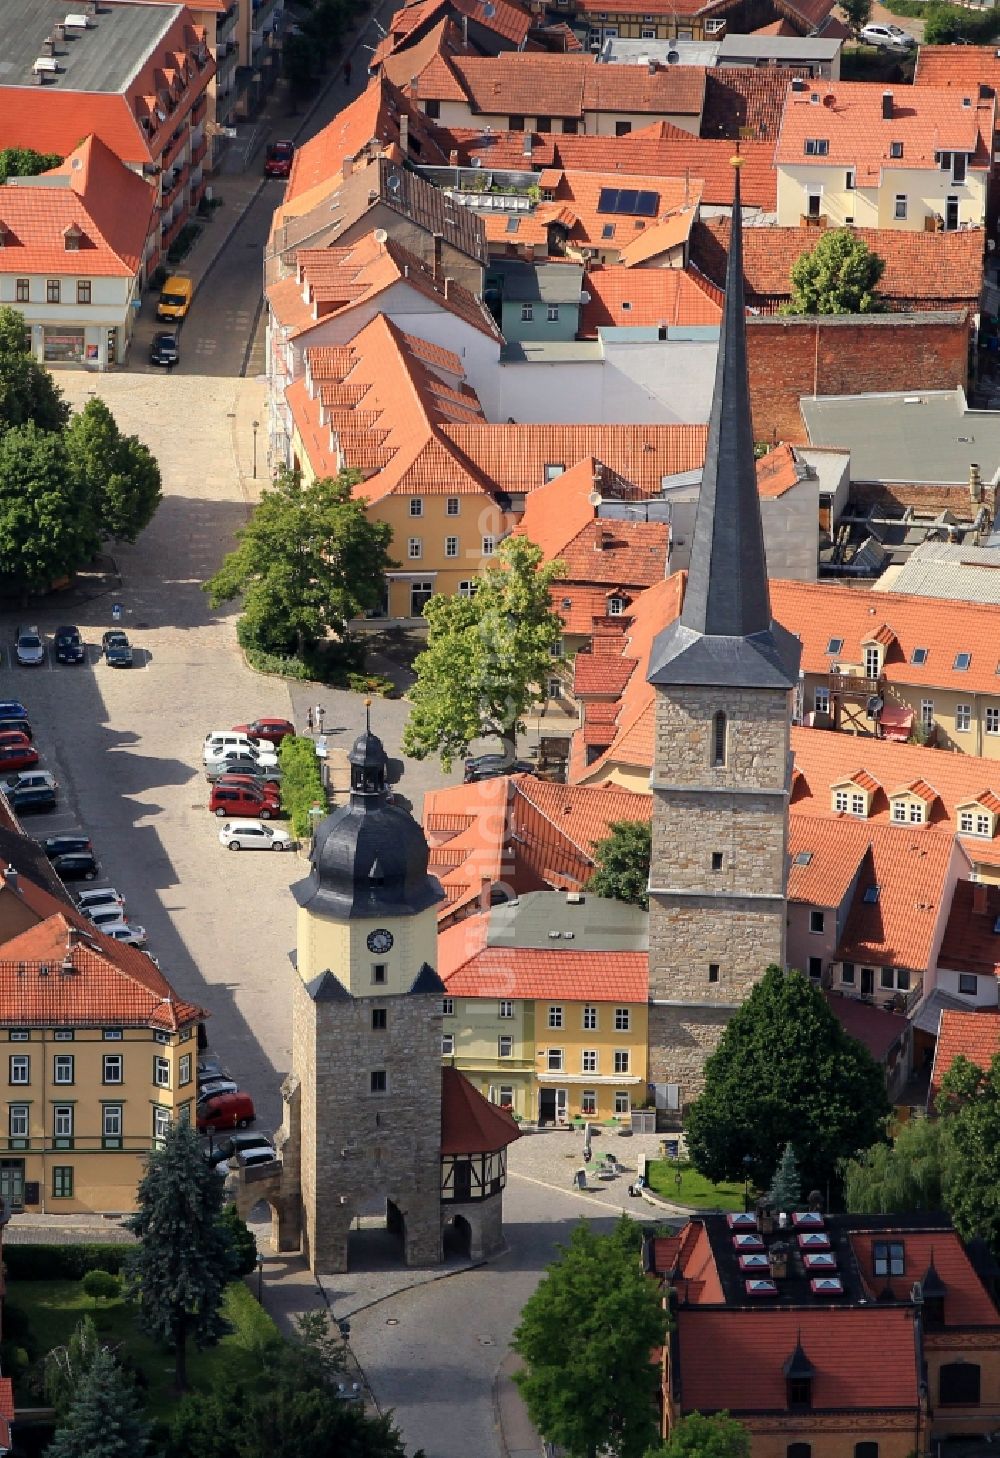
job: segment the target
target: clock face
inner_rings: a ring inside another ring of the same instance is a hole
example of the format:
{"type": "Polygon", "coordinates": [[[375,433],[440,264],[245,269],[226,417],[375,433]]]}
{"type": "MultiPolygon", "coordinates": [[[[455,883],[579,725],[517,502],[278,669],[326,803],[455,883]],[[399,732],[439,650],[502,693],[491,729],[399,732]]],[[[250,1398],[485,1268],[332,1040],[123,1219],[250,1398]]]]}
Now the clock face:
{"type": "Polygon", "coordinates": [[[370,951],[377,954],[384,954],[391,950],[394,940],[390,931],[383,928],[377,928],[367,936],[367,946],[370,951]]]}

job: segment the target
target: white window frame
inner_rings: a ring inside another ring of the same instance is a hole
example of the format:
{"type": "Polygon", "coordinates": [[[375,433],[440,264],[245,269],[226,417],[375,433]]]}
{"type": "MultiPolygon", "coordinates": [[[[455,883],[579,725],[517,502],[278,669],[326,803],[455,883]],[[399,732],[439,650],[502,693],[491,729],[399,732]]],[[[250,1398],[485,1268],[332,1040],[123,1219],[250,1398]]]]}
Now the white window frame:
{"type": "Polygon", "coordinates": [[[596,1090],[583,1090],[581,1093],[581,1113],[586,1117],[592,1117],[596,1116],[598,1107],[596,1090]]]}
{"type": "Polygon", "coordinates": [[[75,1118],[75,1106],[71,1104],[53,1104],[53,1138],[58,1139],[70,1139],[74,1138],[75,1118]]]}
{"type": "Polygon", "coordinates": [[[853,793],[851,797],[851,813],[856,816],[862,818],[867,818],[867,800],[863,793],[853,793]]]}
{"type": "Polygon", "coordinates": [[[627,1006],[617,1006],[615,1010],[615,1018],[614,1025],[615,1031],[631,1031],[631,1021],[630,1008],[627,1006]]]}
{"type": "Polygon", "coordinates": [[[548,1009],[548,1020],[547,1025],[549,1029],[562,1029],[564,1025],[564,1011],[562,1005],[550,1005],[548,1009]]]}
{"type": "Polygon", "coordinates": [[[445,559],[457,559],[459,554],[459,538],[456,536],[446,536],[445,541],[445,559]]]}
{"type": "Polygon", "coordinates": [[[920,707],[920,720],[923,727],[928,730],[934,727],[934,701],[931,699],[922,699],[920,707]]]}
{"type": "Polygon", "coordinates": [[[897,194],[894,198],[894,220],[907,220],[908,214],[908,196],[904,194],[897,194]]]}
{"type": "Polygon", "coordinates": [[[170,1079],[171,1069],[169,1060],[159,1055],[155,1055],[154,1062],[153,1082],[156,1087],[169,1089],[171,1085],[170,1079]]]}
{"type": "Polygon", "coordinates": [[[619,1090],[614,1093],[614,1108],[616,1117],[630,1116],[631,1112],[631,1100],[628,1091],[619,1090]]]}
{"type": "Polygon", "coordinates": [[[104,1103],[102,1107],[102,1139],[120,1139],[123,1134],[123,1104],[104,1103]],[[109,1127],[109,1123],[118,1125],[116,1127],[109,1127]]]}
{"type": "Polygon", "coordinates": [[[584,1049],[581,1053],[581,1074],[597,1074],[599,1070],[599,1051],[595,1049],[584,1049]]]}
{"type": "Polygon", "coordinates": [[[596,1031],[598,1027],[598,1010],[597,1005],[584,1005],[582,1016],[582,1026],[585,1031],[596,1031]]]}
{"type": "Polygon", "coordinates": [[[830,710],[830,693],[828,688],[822,687],[816,687],[814,691],[814,712],[819,713],[828,714],[830,710]]]}
{"type": "Polygon", "coordinates": [[[533,322],[533,305],[530,303],[523,303],[521,307],[521,322],[533,322]]]}
{"type": "Polygon", "coordinates": [[[408,539],[408,545],[407,550],[408,560],[418,560],[422,558],[422,539],[418,537],[412,537],[408,539]]]}
{"type": "Polygon", "coordinates": [[[913,799],[909,802],[908,809],[908,821],[911,825],[924,824],[926,816],[926,807],[924,803],[917,799],[913,799]]]}
{"type": "Polygon", "coordinates": [[[419,518],[423,516],[424,512],[424,507],[423,498],[419,497],[410,498],[409,505],[409,514],[411,518],[419,518]]]}
{"type": "Polygon", "coordinates": [[[907,820],[907,802],[901,799],[892,802],[892,821],[897,824],[901,823],[905,824],[907,820]]]}
{"type": "Polygon", "coordinates": [[[498,1058],[503,1059],[513,1057],[513,1035],[507,1034],[502,1034],[498,1036],[498,1058]]]}
{"type": "Polygon", "coordinates": [[[864,649],[865,677],[878,678],[881,667],[881,649],[876,645],[867,645],[864,649]]]}
{"type": "Polygon", "coordinates": [[[74,1084],[74,1056],[67,1054],[56,1054],[53,1060],[53,1083],[57,1085],[66,1086],[74,1084]]]}
{"type": "Polygon", "coordinates": [[[614,1073],[618,1075],[630,1073],[630,1049],[616,1049],[614,1052],[614,1073]]]}
{"type": "Polygon", "coordinates": [[[454,1016],[454,997],[446,996],[442,998],[442,1016],[447,1017],[454,1016]]]}
{"type": "Polygon", "coordinates": [[[514,1005],[513,1000],[501,999],[498,1004],[498,1017],[502,1019],[512,1019],[514,1016],[514,1005]]]}
{"type": "Polygon", "coordinates": [[[972,704],[961,703],[955,706],[955,728],[956,732],[968,732],[971,730],[972,704]]]}
{"type": "Polygon", "coordinates": [[[14,1086],[30,1086],[30,1055],[19,1054],[9,1056],[9,1085],[14,1086]]]}
{"type": "Polygon", "coordinates": [[[449,1056],[454,1055],[455,1049],[455,1040],[454,1035],[450,1033],[442,1034],[442,1039],[441,1050],[442,1056],[449,1056]]]}
{"type": "Polygon", "coordinates": [[[482,537],[481,553],[483,557],[491,557],[495,554],[496,546],[495,534],[484,534],[482,537]]]}
{"type": "Polygon", "coordinates": [[[844,789],[838,789],[834,791],[834,808],[836,813],[848,813],[850,806],[850,799],[849,792],[844,789]]]}
{"type": "Polygon", "coordinates": [[[559,305],[547,305],[547,322],[559,322],[559,305]]]}
{"type": "Polygon", "coordinates": [[[564,1051],[561,1047],[547,1050],[547,1062],[546,1067],[549,1072],[563,1072],[565,1064],[564,1051]]]}
{"type": "Polygon", "coordinates": [[[12,1103],[8,1105],[8,1137],[12,1139],[25,1140],[30,1137],[30,1104],[12,1103]]]}
{"type": "Polygon", "coordinates": [[[446,516],[451,517],[456,517],[460,515],[460,499],[457,495],[446,498],[446,516]]]}
{"type": "Polygon", "coordinates": [[[102,1062],[102,1083],[106,1086],[121,1086],[124,1082],[124,1059],[121,1053],[103,1055],[102,1062]],[[117,1076],[111,1076],[111,1072],[117,1065],[117,1076]]]}
{"type": "Polygon", "coordinates": [[[992,735],[1000,734],[1000,707],[988,707],[985,710],[985,734],[992,735]]]}
{"type": "Polygon", "coordinates": [[[172,1121],[170,1108],[160,1105],[154,1105],[152,1113],[152,1126],[154,1143],[165,1139],[172,1121]]]}

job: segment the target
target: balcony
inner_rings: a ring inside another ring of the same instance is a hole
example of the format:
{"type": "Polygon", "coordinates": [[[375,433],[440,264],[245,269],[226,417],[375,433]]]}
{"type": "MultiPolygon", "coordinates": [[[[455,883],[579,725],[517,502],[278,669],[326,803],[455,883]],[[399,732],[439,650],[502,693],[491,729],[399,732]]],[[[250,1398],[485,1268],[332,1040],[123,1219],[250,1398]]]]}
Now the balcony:
{"type": "Polygon", "coordinates": [[[208,148],[207,139],[202,138],[192,151],[190,164],[192,169],[197,168],[206,156],[208,148]]]}
{"type": "Polygon", "coordinates": [[[830,672],[828,679],[829,690],[832,696],[839,696],[843,698],[865,699],[880,692],[881,678],[848,671],[830,672]]]}
{"type": "Polygon", "coordinates": [[[186,124],[179,127],[167,143],[158,161],[165,175],[169,171],[173,164],[184,148],[188,141],[190,133],[186,124]]]}
{"type": "Polygon", "coordinates": [[[825,214],[804,214],[800,216],[800,226],[805,228],[826,229],[829,225],[829,217],[825,214]]]}
{"type": "Polygon", "coordinates": [[[169,188],[164,190],[161,201],[161,211],[165,212],[175,201],[188,178],[189,172],[188,166],[184,166],[178,170],[170,183],[169,188]]]}
{"type": "Polygon", "coordinates": [[[239,12],[239,3],[233,3],[224,14],[218,19],[216,27],[216,47],[221,51],[221,45],[232,35],[239,12]]]}
{"type": "Polygon", "coordinates": [[[190,117],[192,127],[197,127],[205,118],[207,111],[208,99],[207,92],[203,92],[195,102],[191,110],[190,117]]]}

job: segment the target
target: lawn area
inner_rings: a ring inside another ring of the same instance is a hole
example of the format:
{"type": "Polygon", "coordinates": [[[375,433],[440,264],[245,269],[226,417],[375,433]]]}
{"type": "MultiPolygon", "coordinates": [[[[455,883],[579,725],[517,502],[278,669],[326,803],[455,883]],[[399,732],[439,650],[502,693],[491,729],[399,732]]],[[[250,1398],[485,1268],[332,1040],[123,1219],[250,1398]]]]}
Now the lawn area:
{"type": "Polygon", "coordinates": [[[649,1161],[647,1172],[649,1187],[665,1199],[691,1207],[729,1211],[742,1211],[744,1207],[744,1187],[742,1183],[728,1183],[714,1184],[700,1174],[689,1164],[669,1160],[649,1161]]]}
{"type": "MultiPolygon", "coordinates": [[[[174,1365],[172,1354],[155,1344],[136,1323],[136,1307],[119,1298],[102,1304],[98,1310],[77,1281],[10,1281],[7,1290],[7,1308],[16,1307],[29,1321],[33,1354],[39,1356],[65,1343],[84,1314],[95,1318],[102,1339],[111,1344],[120,1343],[147,1378],[148,1414],[157,1419],[168,1418],[176,1402],[172,1387],[174,1365]]],[[[200,1352],[189,1343],[188,1370],[191,1390],[230,1390],[235,1382],[252,1380],[260,1370],[256,1347],[278,1331],[241,1280],[227,1287],[222,1312],[234,1330],[217,1345],[200,1352]]]]}

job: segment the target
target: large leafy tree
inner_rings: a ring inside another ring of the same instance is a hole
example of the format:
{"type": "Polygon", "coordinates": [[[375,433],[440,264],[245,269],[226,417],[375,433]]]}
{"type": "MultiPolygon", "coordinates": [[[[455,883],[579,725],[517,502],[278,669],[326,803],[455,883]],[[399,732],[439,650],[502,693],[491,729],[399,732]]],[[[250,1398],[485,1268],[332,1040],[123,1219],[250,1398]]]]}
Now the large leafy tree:
{"type": "Polygon", "coordinates": [[[220,1219],[223,1183],[202,1158],[197,1133],[186,1120],[177,1120],[168,1129],[161,1148],[152,1151],[137,1193],[138,1210],[124,1222],[140,1240],[126,1267],[126,1293],[138,1303],[141,1322],[151,1335],[174,1348],[176,1389],[183,1392],[187,1384],[186,1354],[189,1339],[201,1347],[215,1343],[225,1330],[220,1311],[224,1289],[231,1272],[231,1245],[220,1219]]]}
{"type": "Polygon", "coordinates": [[[666,1443],[647,1454],[647,1458],[751,1458],[750,1435],[746,1427],[724,1411],[707,1416],[695,1412],[678,1422],[666,1443]]]}
{"type": "Polygon", "coordinates": [[[427,649],[415,658],[416,682],[410,694],[412,710],[402,738],[405,751],[418,760],[437,752],[446,771],[454,759],[465,754],[474,738],[496,735],[511,754],[529,708],[543,701],[546,681],[556,660],[552,657],[565,630],[550,601],[550,587],[563,571],[561,562],[543,562],[542,550],[523,537],[508,537],[481,572],[476,593],[470,597],[433,596],[423,610],[429,626],[427,649]]]}
{"type": "Polygon", "coordinates": [[[885,267],[884,261],[870,250],[865,242],[849,229],[826,230],[811,251],[800,256],[791,269],[791,300],[783,308],[783,313],[794,314],[827,315],[878,312],[880,307],[875,291],[885,267]]]}
{"type": "Polygon", "coordinates": [[[352,487],[360,477],[347,471],[335,478],[320,478],[305,486],[297,473],[283,472],[271,488],[265,490],[246,527],[238,534],[239,544],[205,586],[214,607],[243,595],[242,641],[247,645],[274,652],[301,652],[328,635],[343,636],[351,619],[377,607],[382,599],[386,571],[392,564],[388,555],[391,527],[368,519],[363,502],[352,499],[352,487]]]}
{"type": "Polygon", "coordinates": [[[857,36],[863,27],[870,22],[872,10],[872,0],[841,0],[841,7],[853,32],[857,36]]]}
{"type": "Polygon", "coordinates": [[[70,412],[61,391],[54,382],[52,375],[25,350],[25,326],[22,314],[11,307],[0,307],[0,433],[11,427],[20,426],[33,422],[41,431],[60,431],[66,425],[70,412]]]}
{"type": "Polygon", "coordinates": [[[587,888],[593,894],[614,899],[648,908],[648,888],[651,858],[651,823],[639,821],[620,821],[609,825],[610,835],[594,843],[596,868],[587,888]]]}
{"type": "Polygon", "coordinates": [[[89,495],[97,529],[101,534],[132,543],[152,518],[162,498],[160,470],[149,448],[135,436],[123,434],[104,401],[94,397],[71,421],[65,435],[70,464],[89,495]]]}
{"type": "Polygon", "coordinates": [[[987,1070],[959,1056],[943,1079],[937,1108],[942,1112],[941,1163],[943,1201],[960,1235],[967,1240],[977,1237],[986,1240],[995,1253],[1000,1253],[1000,1055],[996,1056],[987,1070]]]}
{"type": "Polygon", "coordinates": [[[782,1148],[793,1141],[806,1191],[836,1183],[840,1163],[880,1138],[889,1112],[882,1071],[863,1045],[846,1034],[820,992],[799,972],[786,973],[772,965],[733,1016],[705,1068],[704,1091],[690,1111],[687,1126],[688,1147],[697,1169],[714,1181],[742,1179],[748,1172],[760,1189],[771,1183],[782,1148]]]}
{"type": "Polygon", "coordinates": [[[657,1437],[656,1400],[659,1374],[650,1352],[663,1341],[668,1322],[657,1287],[642,1272],[636,1227],[624,1217],[611,1235],[597,1235],[581,1221],[523,1309],[513,1344],[526,1366],[516,1377],[531,1418],[542,1436],[564,1449],[569,1458],[594,1458],[605,1452],[619,1458],[640,1458],[657,1437]]]}
{"type": "Polygon", "coordinates": [[[845,1166],[843,1182],[846,1209],[853,1213],[886,1213],[919,1210],[940,1210],[943,1206],[942,1180],[944,1155],[942,1141],[946,1121],[942,1119],[913,1119],[902,1126],[891,1144],[879,1142],[850,1159],[845,1166]]]}
{"type": "Polygon", "coordinates": [[[5,148],[0,151],[0,184],[5,183],[10,176],[34,176],[58,166],[64,160],[57,154],[49,154],[41,153],[29,148],[5,148]]]}
{"type": "Polygon", "coordinates": [[[148,1448],[149,1428],[143,1418],[132,1378],[124,1372],[107,1349],[99,1349],[81,1378],[74,1397],[47,1451],[51,1458],[141,1458],[148,1448]]]}
{"type": "Polygon", "coordinates": [[[62,435],[29,424],[12,427],[0,434],[0,575],[23,595],[47,591],[54,580],[71,573],[97,549],[88,491],[72,470],[62,435]]]}

